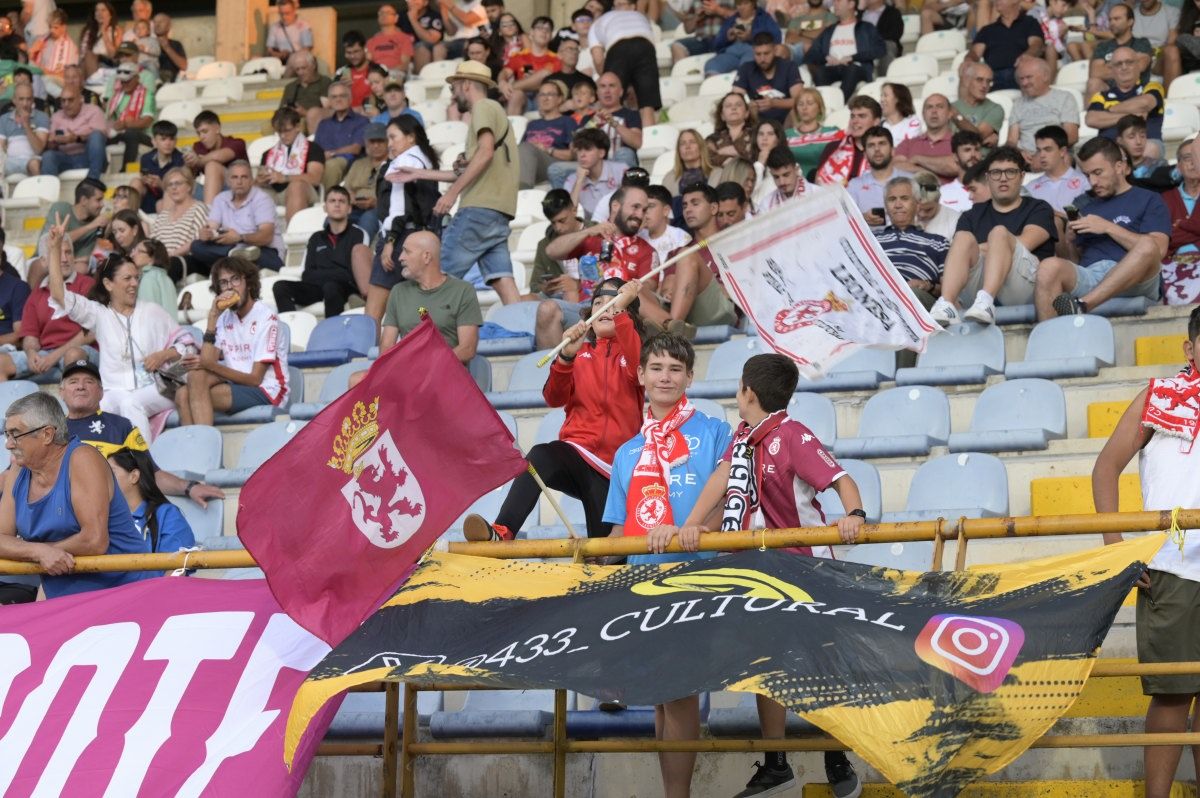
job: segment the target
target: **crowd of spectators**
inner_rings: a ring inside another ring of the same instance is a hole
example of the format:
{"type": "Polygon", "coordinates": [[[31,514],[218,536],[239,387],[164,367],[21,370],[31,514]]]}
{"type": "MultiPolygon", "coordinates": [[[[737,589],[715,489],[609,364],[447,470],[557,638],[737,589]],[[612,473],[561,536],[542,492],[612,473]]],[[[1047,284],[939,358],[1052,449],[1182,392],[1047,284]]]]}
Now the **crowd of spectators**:
{"type": "MultiPolygon", "coordinates": [[[[551,371],[546,398],[569,409],[561,441],[530,453],[548,482],[584,500],[589,535],[623,527],[625,500],[608,491],[608,477],[629,466],[621,444],[691,424],[715,457],[695,468],[701,486],[730,442],[730,430],[693,420],[681,403],[698,326],[741,323],[708,252],[683,252],[695,243],[829,183],[843,186],[915,295],[940,324],[995,323],[997,305],[1033,304],[1039,319],[1088,312],[1114,296],[1193,304],[1198,297],[1200,150],[1187,138],[1170,163],[1163,137],[1165,98],[1171,82],[1200,66],[1199,6],[1065,0],[926,0],[919,10],[922,32],[959,27],[969,36],[953,96],[886,80],[888,65],[903,54],[905,0],[588,0],[559,27],[547,16],[521,20],[497,0],[381,4],[374,29],[344,32],[336,65],[321,64],[297,0],[277,0],[262,54],[280,59],[287,82],[269,123],[276,139],[252,163],[245,139],[225,132],[218,112],[205,109],[191,120],[196,140],[181,148],[179,127],[159,117],[156,91],[188,70],[187,52],[148,0],[134,0],[128,22],[106,0],[96,3],[77,39],[68,34],[69,15],[50,0],[24,0],[20,15],[0,18],[0,62],[12,62],[0,120],[0,160],[5,178],[87,171],[70,200],[50,206],[25,278],[0,260],[0,379],[36,377],[62,367],[69,411],[62,421],[35,400],[17,408],[22,463],[40,491],[59,457],[95,478],[96,459],[78,453],[63,430],[106,448],[116,483],[91,487],[121,530],[152,528],[153,549],[186,539],[163,494],[214,499],[214,489],[159,472],[144,450],[173,410],[182,424],[211,424],[216,414],[284,403],[291,389],[277,313],[319,303],[331,318],[360,298],[385,350],[414,328],[426,310],[463,364],[475,357],[483,321],[477,289],[491,288],[501,302],[536,301],[536,346],[573,339],[551,371]],[[731,75],[728,93],[712,102],[710,130],[680,125],[669,169],[655,182],[639,158],[648,128],[664,119],[655,28],[680,30],[669,48],[673,61],[702,56],[704,75],[731,75]],[[456,59],[445,116],[468,126],[461,155],[445,164],[406,92],[406,78],[443,59],[456,59]],[[525,293],[517,286],[509,244],[519,189],[546,188],[540,208],[547,224],[525,293]],[[308,240],[300,275],[263,286],[285,263],[284,226],[304,210],[320,207],[326,221],[308,240]],[[178,288],[196,275],[207,278],[214,301],[199,339],[179,322],[178,288]],[[1070,61],[1087,62],[1086,93],[1055,87],[1057,73],[1070,61]],[[823,86],[842,94],[846,124],[829,124],[823,86]],[[582,323],[596,301],[615,296],[619,306],[590,327],[582,323]],[[607,436],[597,436],[587,413],[621,414],[607,436]],[[137,172],[106,200],[109,171],[137,172]],[[640,428],[642,399],[650,399],[654,421],[640,428]],[[581,395],[605,378],[611,395],[581,395]],[[878,99],[858,92],[879,77],[878,99]],[[1067,26],[1072,14],[1085,16],[1083,31],[1067,26]]],[[[738,395],[747,420],[777,416],[770,380],[788,382],[776,364],[758,364],[738,395]]],[[[498,518],[474,524],[476,534],[509,538],[529,515],[537,490],[519,481],[498,518]]],[[[101,518],[79,516],[80,546],[11,550],[64,574],[70,554],[92,552],[101,518]]],[[[760,795],[787,764],[771,758],[743,794],[760,795]]],[[[134,534],[112,534],[110,551],[144,550],[134,534]]],[[[667,756],[663,779],[678,788],[683,760],[667,756]]],[[[691,706],[667,708],[686,727],[691,706]]],[[[826,473],[810,477],[819,489],[839,480],[826,473]]],[[[830,770],[846,780],[848,764],[834,759],[830,770]]],[[[677,508],[682,523],[697,496],[677,508]]],[[[776,716],[764,708],[764,733],[776,716]]]]}

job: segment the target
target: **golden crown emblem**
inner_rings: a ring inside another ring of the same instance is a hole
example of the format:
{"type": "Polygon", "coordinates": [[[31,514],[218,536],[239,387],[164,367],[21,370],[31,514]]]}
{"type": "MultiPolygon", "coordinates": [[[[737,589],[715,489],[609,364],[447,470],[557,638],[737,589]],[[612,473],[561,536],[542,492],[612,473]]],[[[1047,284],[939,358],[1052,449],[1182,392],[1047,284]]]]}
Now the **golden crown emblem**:
{"type": "Polygon", "coordinates": [[[653,498],[662,498],[666,496],[667,492],[666,487],[660,483],[652,483],[645,486],[642,489],[643,496],[648,499],[653,498]]]}
{"type": "Polygon", "coordinates": [[[380,399],[377,395],[368,405],[361,401],[356,402],[349,416],[343,419],[340,433],[334,438],[332,446],[334,456],[326,463],[330,467],[348,474],[355,473],[355,463],[373,444],[379,433],[377,419],[380,399]]]}
{"type": "Polygon", "coordinates": [[[841,312],[846,312],[849,308],[847,302],[843,300],[831,291],[826,294],[825,299],[830,303],[832,311],[841,312]]]}

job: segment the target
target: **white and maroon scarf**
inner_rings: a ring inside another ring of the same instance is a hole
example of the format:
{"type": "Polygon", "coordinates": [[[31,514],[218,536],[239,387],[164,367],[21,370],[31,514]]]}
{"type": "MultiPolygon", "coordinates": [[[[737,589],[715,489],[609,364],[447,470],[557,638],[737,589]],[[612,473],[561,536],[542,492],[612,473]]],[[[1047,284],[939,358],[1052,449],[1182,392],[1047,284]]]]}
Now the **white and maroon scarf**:
{"type": "Polygon", "coordinates": [[[1192,441],[1196,440],[1197,434],[1200,429],[1200,375],[1194,363],[1190,363],[1174,377],[1151,380],[1142,416],[1142,425],[1158,432],[1192,441]]]}
{"type": "Polygon", "coordinates": [[[304,174],[308,160],[309,140],[303,135],[298,132],[290,147],[280,141],[268,151],[264,165],[269,169],[283,175],[289,176],[304,174]]]}
{"type": "Polygon", "coordinates": [[[114,87],[114,92],[108,103],[106,115],[111,120],[115,121],[119,120],[134,121],[142,117],[147,95],[147,90],[144,84],[139,80],[132,91],[118,90],[114,87]],[[121,109],[121,100],[128,98],[127,104],[121,109]]]}
{"type": "Polygon", "coordinates": [[[786,409],[769,415],[753,427],[744,421],[739,426],[733,439],[728,484],[725,497],[721,531],[726,532],[750,529],[753,517],[761,503],[761,472],[755,456],[755,450],[764,438],[776,430],[787,416],[786,409]]]}
{"type": "Polygon", "coordinates": [[[649,410],[641,431],[645,441],[640,457],[634,468],[627,497],[625,535],[644,536],[656,526],[674,524],[669,498],[670,470],[686,462],[690,453],[686,439],[680,429],[694,414],[695,408],[684,395],[660,422],[649,410]]]}

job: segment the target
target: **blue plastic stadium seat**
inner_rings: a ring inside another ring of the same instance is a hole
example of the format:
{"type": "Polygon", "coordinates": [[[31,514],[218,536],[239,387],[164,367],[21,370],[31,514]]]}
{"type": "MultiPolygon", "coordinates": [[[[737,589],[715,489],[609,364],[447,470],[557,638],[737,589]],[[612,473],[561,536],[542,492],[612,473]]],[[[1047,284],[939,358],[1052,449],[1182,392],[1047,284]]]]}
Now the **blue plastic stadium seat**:
{"type": "MultiPolygon", "coordinates": [[[[615,712],[606,712],[599,709],[597,705],[587,710],[569,710],[567,714],[567,729],[569,737],[581,739],[598,739],[614,737],[654,737],[654,706],[628,706],[623,710],[615,712]]],[[[700,694],[700,715],[701,723],[705,723],[710,717],[711,700],[708,691],[700,694]]]]}
{"type": "Polygon", "coordinates": [[[704,414],[719,420],[728,420],[725,408],[719,403],[710,399],[692,397],[689,393],[688,397],[697,411],[704,414]]]}
{"type": "Polygon", "coordinates": [[[341,315],[321,321],[311,333],[305,351],[290,354],[290,364],[300,368],[305,368],[340,365],[356,358],[365,357],[368,351],[376,342],[376,327],[373,318],[361,314],[341,315]]]}
{"type": "Polygon", "coordinates": [[[706,325],[698,327],[693,343],[697,345],[708,344],[718,344],[730,340],[733,335],[737,333],[737,328],[726,325],[706,325]]]}
{"type": "MultiPolygon", "coordinates": [[[[382,740],[386,726],[385,693],[351,692],[346,694],[326,734],[327,740],[382,740]]],[[[417,694],[418,723],[426,723],[433,713],[442,711],[444,707],[444,693],[437,691],[422,691],[417,694]]],[[[397,728],[401,735],[403,728],[403,702],[401,702],[397,728]]]]}
{"type": "Polygon", "coordinates": [[[220,412],[214,412],[214,423],[218,426],[223,426],[237,424],[255,424],[268,423],[278,416],[290,414],[290,409],[294,401],[303,401],[304,385],[304,374],[300,369],[294,366],[289,366],[289,391],[283,402],[279,406],[265,405],[254,406],[232,414],[227,414],[220,412]]]}
{"type": "Polygon", "coordinates": [[[488,310],[485,320],[512,332],[521,333],[531,336],[535,335],[537,309],[540,303],[539,301],[523,301],[507,305],[494,305],[488,310]]]}
{"type": "Polygon", "coordinates": [[[221,467],[223,447],[221,432],[214,427],[203,425],[192,425],[163,431],[150,446],[150,452],[159,468],[188,480],[202,480],[207,472],[221,467]]]}
{"type": "Polygon", "coordinates": [[[169,497],[170,501],[179,508],[192,530],[196,540],[223,536],[224,508],[224,500],[210,500],[204,508],[190,499],[183,497],[169,497]]]}
{"type": "Polygon", "coordinates": [[[896,355],[894,350],[863,348],[831,367],[823,378],[816,380],[810,380],[801,375],[797,388],[798,391],[811,392],[854,391],[875,389],[881,382],[893,379],[896,372],[895,359],[896,355]]]}
{"type": "MultiPolygon", "coordinates": [[[[462,710],[457,712],[435,712],[430,716],[429,728],[433,738],[485,737],[542,737],[553,718],[554,690],[498,690],[494,691],[469,691],[465,699],[462,710]]],[[[572,692],[567,692],[567,710],[576,708],[576,695],[572,692]]]]}
{"type": "Polygon", "coordinates": [[[10,380],[0,384],[0,417],[13,402],[25,396],[38,392],[38,385],[31,381],[25,380],[10,380]]]}
{"type": "Polygon", "coordinates": [[[505,426],[513,436],[515,440],[517,436],[517,423],[515,418],[511,414],[504,411],[496,411],[498,415],[503,422],[505,426]]]}
{"type": "Polygon", "coordinates": [[[1031,331],[1024,360],[1007,364],[1004,372],[1009,379],[1038,377],[1052,379],[1096,376],[1101,368],[1115,364],[1115,338],[1111,323],[1105,318],[1093,315],[1077,315],[1050,319],[1036,325],[1031,331]]]}
{"type": "Polygon", "coordinates": [[[533,408],[546,406],[542,391],[549,374],[549,365],[540,368],[537,363],[549,350],[542,350],[522,356],[513,366],[507,389],[503,391],[492,391],[486,395],[494,408],[503,409],[533,408]]]}
{"type": "Polygon", "coordinates": [[[896,373],[896,385],[955,385],[983,383],[990,374],[1002,373],[1005,366],[1004,335],[997,326],[966,322],[948,328],[942,333],[933,335],[928,342],[927,350],[919,356],[916,367],[899,369],[896,373]]]}
{"type": "Polygon", "coordinates": [[[254,471],[278,451],[304,426],[305,422],[293,420],[291,421],[275,421],[261,426],[251,431],[246,437],[236,468],[229,469],[224,468],[212,470],[206,474],[205,481],[219,487],[241,487],[254,471]]]}
{"type": "MultiPolygon", "coordinates": [[[[869,522],[876,522],[880,519],[882,505],[881,482],[878,470],[871,464],[860,460],[848,459],[839,459],[839,463],[858,486],[863,503],[863,508],[869,522]]],[[[816,496],[827,522],[832,523],[846,514],[835,488],[831,487],[816,496]]]]}
{"type": "Polygon", "coordinates": [[[1154,303],[1144,297],[1115,297],[1090,310],[1090,313],[1106,317],[1140,316],[1145,315],[1149,307],[1154,303]]]}
{"type": "Polygon", "coordinates": [[[336,367],[325,377],[317,402],[299,402],[293,403],[289,410],[289,416],[294,419],[307,420],[314,418],[318,413],[348,390],[348,382],[351,374],[365,370],[371,365],[372,361],[366,360],[356,360],[336,367]]]}
{"type": "Polygon", "coordinates": [[[915,385],[889,389],[872,396],[865,405],[859,423],[858,437],[840,439],[832,446],[837,457],[906,457],[927,455],[933,445],[945,445],[950,433],[950,413],[948,400],[942,390],[932,387],[915,385]]]}
{"type": "Polygon", "coordinates": [[[816,393],[798,392],[791,397],[787,409],[788,416],[806,426],[827,449],[831,449],[837,438],[837,427],[836,414],[833,404],[828,398],[816,393]]]}
{"type": "Polygon", "coordinates": [[[1055,383],[1045,379],[1031,378],[1005,381],[988,387],[977,400],[972,416],[970,432],[952,434],[949,439],[950,452],[976,451],[983,452],[1042,450],[1047,448],[1049,440],[1066,437],[1066,405],[1063,390],[1055,383]]]}
{"type": "Polygon", "coordinates": [[[931,520],[941,517],[948,519],[990,517],[1001,517],[1008,514],[1008,477],[1003,463],[993,455],[976,453],[947,454],[930,460],[918,469],[910,486],[905,511],[884,514],[881,521],[892,522],[931,520]]]}
{"type": "Polygon", "coordinates": [[[721,344],[712,352],[704,381],[694,383],[687,393],[689,397],[714,399],[734,397],[736,394],[744,363],[752,356],[773,351],[759,338],[747,336],[727,341],[721,344]]]}
{"type": "MultiPolygon", "coordinates": [[[[708,730],[713,737],[755,738],[761,736],[756,698],[754,693],[744,693],[739,696],[738,703],[735,707],[711,710],[708,717],[708,730]]],[[[789,710],[787,714],[786,735],[817,735],[823,733],[821,729],[789,710]]]]}
{"type": "Polygon", "coordinates": [[[561,408],[553,408],[544,415],[539,423],[535,437],[535,444],[547,443],[558,439],[560,430],[565,420],[565,410],[561,408]]]}
{"type": "Polygon", "coordinates": [[[996,324],[1001,325],[1032,324],[1036,321],[1036,307],[1032,304],[1025,305],[1001,306],[995,306],[996,324]]]}
{"type": "Polygon", "coordinates": [[[910,541],[906,542],[859,544],[851,547],[842,557],[844,561],[893,569],[924,572],[931,570],[934,547],[933,541],[910,541]]]}
{"type": "Polygon", "coordinates": [[[517,355],[523,355],[532,351],[534,346],[534,339],[530,336],[519,336],[519,337],[485,339],[480,339],[477,345],[477,354],[482,356],[493,357],[517,355]]]}
{"type": "Polygon", "coordinates": [[[485,357],[477,353],[469,362],[467,366],[469,372],[479,388],[485,393],[491,391],[492,387],[492,371],[490,361],[485,357]]]}

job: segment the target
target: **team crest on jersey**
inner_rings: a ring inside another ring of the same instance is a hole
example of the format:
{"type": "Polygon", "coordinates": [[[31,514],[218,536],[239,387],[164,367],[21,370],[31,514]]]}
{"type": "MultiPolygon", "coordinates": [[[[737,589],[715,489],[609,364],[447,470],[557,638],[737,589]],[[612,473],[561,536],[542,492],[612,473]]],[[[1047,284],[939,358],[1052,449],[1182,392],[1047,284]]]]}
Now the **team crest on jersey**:
{"type": "Polygon", "coordinates": [[[789,333],[806,326],[811,326],[819,316],[833,312],[845,312],[850,308],[847,302],[830,291],[822,300],[799,300],[776,314],[774,326],[777,333],[789,333]]]}
{"type": "Polygon", "coordinates": [[[779,453],[781,446],[781,438],[777,435],[771,442],[768,447],[768,451],[770,455],[775,456],[779,453]]]}
{"type": "Polygon", "coordinates": [[[651,529],[661,524],[667,514],[667,492],[665,486],[655,483],[642,488],[643,497],[635,508],[635,514],[639,524],[646,529],[651,529]]]}
{"type": "Polygon", "coordinates": [[[326,464],[351,476],[340,491],[350,508],[352,521],[362,534],[374,545],[381,548],[394,548],[407,542],[420,528],[425,516],[425,503],[421,486],[408,467],[388,430],[381,431],[378,424],[379,396],[370,403],[357,402],[350,415],[344,418],[340,432],[333,441],[333,455],[326,464]]]}

